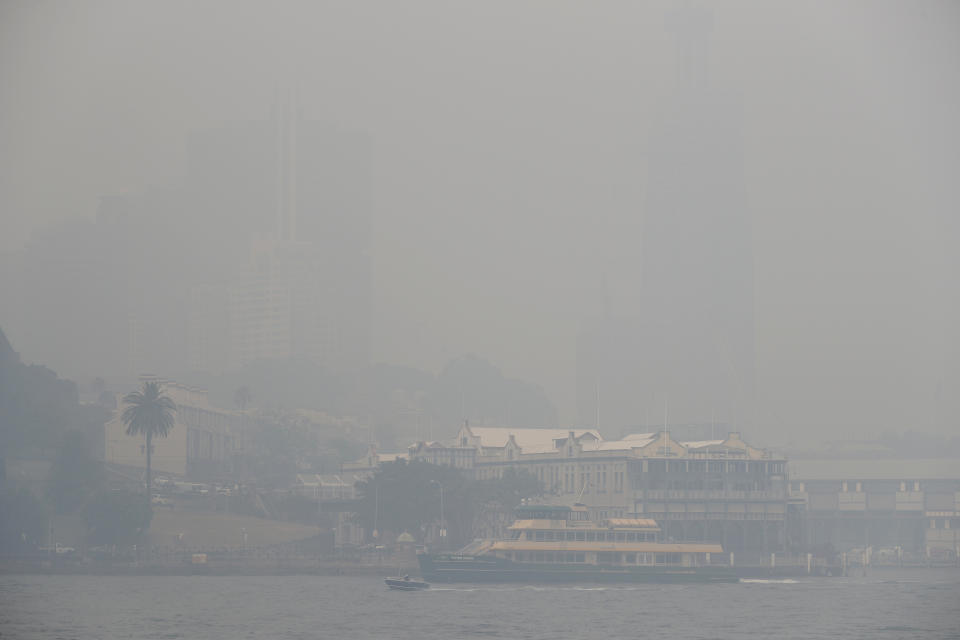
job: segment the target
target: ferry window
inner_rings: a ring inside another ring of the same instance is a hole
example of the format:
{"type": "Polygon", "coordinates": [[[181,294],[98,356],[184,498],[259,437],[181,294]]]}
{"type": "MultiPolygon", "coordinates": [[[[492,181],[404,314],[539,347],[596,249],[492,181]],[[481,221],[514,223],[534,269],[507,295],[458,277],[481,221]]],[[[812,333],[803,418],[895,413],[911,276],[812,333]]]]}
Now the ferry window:
{"type": "Polygon", "coordinates": [[[544,540],[549,541],[553,541],[554,539],[554,535],[553,531],[548,531],[544,532],[544,540]]]}
{"type": "Polygon", "coordinates": [[[584,558],[584,554],[582,553],[576,553],[575,556],[575,562],[579,562],[581,563],[585,561],[584,558]]]}
{"type": "Polygon", "coordinates": [[[614,552],[606,552],[602,551],[597,553],[597,561],[600,563],[610,563],[614,562],[614,552]]]}
{"type": "Polygon", "coordinates": [[[625,542],[626,536],[627,535],[623,532],[618,532],[616,535],[616,541],[619,542],[625,542]]]}
{"type": "Polygon", "coordinates": [[[624,555],[625,563],[630,564],[635,564],[636,562],[636,554],[634,553],[628,553],[624,555]]]}
{"type": "Polygon", "coordinates": [[[655,564],[665,564],[666,562],[666,554],[655,554],[655,564]]]}
{"type": "Polygon", "coordinates": [[[548,552],[544,552],[544,560],[547,562],[553,562],[554,558],[554,553],[551,551],[546,551],[548,552]]]}
{"type": "Polygon", "coordinates": [[[596,540],[596,534],[593,532],[586,532],[586,541],[588,541],[592,542],[596,540]]]}
{"type": "Polygon", "coordinates": [[[535,534],[535,540],[538,541],[543,541],[544,539],[544,532],[542,531],[537,531],[535,534]]]}
{"type": "Polygon", "coordinates": [[[537,562],[543,562],[543,560],[544,552],[540,551],[535,551],[534,554],[534,561],[537,562]]]}
{"type": "Polygon", "coordinates": [[[585,536],[584,532],[576,532],[576,541],[585,541],[585,536]]]}
{"type": "Polygon", "coordinates": [[[573,541],[575,538],[575,533],[573,532],[565,532],[565,539],[568,541],[573,541]]]}
{"type": "Polygon", "coordinates": [[[627,541],[632,542],[636,542],[637,540],[637,534],[633,532],[629,532],[628,534],[627,532],[627,541]]]}

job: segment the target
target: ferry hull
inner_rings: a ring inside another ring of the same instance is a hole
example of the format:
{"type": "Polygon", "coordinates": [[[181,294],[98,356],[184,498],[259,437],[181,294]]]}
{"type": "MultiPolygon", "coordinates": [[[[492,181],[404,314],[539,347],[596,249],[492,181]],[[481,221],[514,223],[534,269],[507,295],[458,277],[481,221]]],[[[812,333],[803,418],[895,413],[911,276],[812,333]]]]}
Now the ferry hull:
{"type": "Polygon", "coordinates": [[[738,582],[738,576],[731,567],[641,566],[631,567],[605,566],[578,564],[535,564],[517,563],[506,559],[464,556],[424,555],[417,556],[424,580],[441,583],[523,583],[530,584],[553,583],[721,583],[738,582]]]}

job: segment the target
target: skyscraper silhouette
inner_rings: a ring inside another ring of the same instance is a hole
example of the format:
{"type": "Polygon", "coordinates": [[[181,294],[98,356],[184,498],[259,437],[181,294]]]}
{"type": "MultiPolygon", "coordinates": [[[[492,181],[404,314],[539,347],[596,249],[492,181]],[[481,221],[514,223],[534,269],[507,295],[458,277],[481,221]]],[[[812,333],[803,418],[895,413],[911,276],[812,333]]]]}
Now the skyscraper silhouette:
{"type": "Polygon", "coordinates": [[[713,420],[748,426],[753,416],[755,376],[754,279],[751,222],[745,198],[741,120],[736,101],[711,83],[708,66],[712,13],[688,5],[667,16],[667,26],[677,37],[677,83],[649,140],[649,164],[641,244],[640,315],[633,318],[609,318],[587,322],[581,334],[579,348],[578,396],[581,421],[591,425],[595,420],[597,398],[608,429],[664,421],[680,424],[707,423],[713,420]]]}

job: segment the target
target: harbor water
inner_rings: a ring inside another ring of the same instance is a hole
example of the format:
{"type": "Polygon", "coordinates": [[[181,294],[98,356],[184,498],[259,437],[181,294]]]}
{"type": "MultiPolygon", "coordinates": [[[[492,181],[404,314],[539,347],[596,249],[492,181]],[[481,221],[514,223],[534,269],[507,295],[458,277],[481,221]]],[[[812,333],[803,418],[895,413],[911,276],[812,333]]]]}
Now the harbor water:
{"type": "Polygon", "coordinates": [[[0,575],[0,639],[207,639],[407,638],[419,640],[461,638],[694,638],[730,640],[748,638],[861,638],[873,640],[912,638],[960,638],[960,570],[917,569],[913,570],[874,570],[866,576],[826,579],[748,580],[735,584],[576,586],[499,586],[443,585],[421,592],[389,591],[379,577],[279,576],[275,577],[17,575],[0,575]]]}

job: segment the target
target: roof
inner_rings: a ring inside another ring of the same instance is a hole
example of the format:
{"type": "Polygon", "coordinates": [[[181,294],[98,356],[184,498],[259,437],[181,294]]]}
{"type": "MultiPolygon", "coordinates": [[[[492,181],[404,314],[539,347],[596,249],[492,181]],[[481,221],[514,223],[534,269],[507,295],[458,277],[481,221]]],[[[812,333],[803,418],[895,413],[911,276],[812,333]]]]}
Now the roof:
{"type": "Polygon", "coordinates": [[[653,438],[647,440],[637,439],[610,441],[599,441],[595,443],[588,444],[584,446],[584,451],[602,451],[631,450],[635,448],[642,448],[653,442],[653,438]]]}
{"type": "Polygon", "coordinates": [[[350,484],[344,481],[340,476],[336,475],[304,474],[297,474],[297,481],[304,486],[350,486],[350,484]]]}
{"type": "Polygon", "coordinates": [[[654,439],[658,437],[659,433],[650,432],[648,433],[632,433],[627,435],[622,438],[623,441],[638,440],[645,440],[649,441],[654,439]]]}
{"type": "Polygon", "coordinates": [[[616,542],[552,541],[540,542],[521,540],[502,540],[494,543],[491,549],[498,550],[529,551],[545,550],[578,551],[607,551],[630,552],[667,553],[673,552],[702,553],[722,553],[723,549],[720,544],[708,543],[665,543],[643,542],[616,542]]]}
{"type": "Polygon", "coordinates": [[[691,449],[695,449],[713,446],[718,446],[722,445],[726,441],[722,440],[707,440],[703,441],[699,441],[681,442],[682,445],[686,447],[691,449]]]}
{"type": "Polygon", "coordinates": [[[519,447],[526,453],[556,451],[554,441],[568,438],[571,431],[577,439],[588,433],[599,440],[603,439],[596,429],[571,429],[527,428],[479,427],[472,427],[468,427],[472,434],[480,439],[480,446],[485,447],[497,448],[506,446],[511,434],[519,447]]]}

